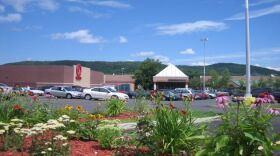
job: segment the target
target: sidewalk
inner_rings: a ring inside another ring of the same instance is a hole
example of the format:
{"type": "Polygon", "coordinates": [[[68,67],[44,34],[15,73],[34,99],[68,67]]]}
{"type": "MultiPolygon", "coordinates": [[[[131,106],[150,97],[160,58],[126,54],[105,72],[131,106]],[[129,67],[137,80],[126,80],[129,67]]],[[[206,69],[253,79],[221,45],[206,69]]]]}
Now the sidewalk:
{"type": "MultiPolygon", "coordinates": [[[[203,123],[207,122],[205,123],[209,122],[216,121],[220,120],[220,116],[214,116],[212,117],[198,118],[193,122],[199,124],[199,123],[203,123]]],[[[124,130],[132,130],[136,129],[137,123],[133,122],[131,123],[127,123],[117,124],[118,127],[124,130]]]]}

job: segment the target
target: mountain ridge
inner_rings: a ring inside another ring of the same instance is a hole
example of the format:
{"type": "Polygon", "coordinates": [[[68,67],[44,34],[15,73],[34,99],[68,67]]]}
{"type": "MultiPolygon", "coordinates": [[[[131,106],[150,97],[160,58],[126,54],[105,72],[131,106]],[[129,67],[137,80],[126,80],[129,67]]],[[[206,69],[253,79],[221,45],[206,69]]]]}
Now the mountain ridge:
{"type": "MultiPolygon", "coordinates": [[[[23,61],[4,64],[5,65],[64,65],[71,66],[75,64],[80,64],[83,66],[91,68],[93,70],[99,71],[103,72],[107,74],[121,74],[122,72],[126,74],[133,74],[134,71],[138,68],[142,61],[134,61],[136,62],[128,61],[117,61],[113,62],[105,61],[92,61],[70,60],[58,60],[56,61],[23,61]]],[[[246,66],[242,64],[230,63],[218,63],[206,66],[206,74],[207,76],[210,70],[215,70],[219,73],[222,73],[225,68],[229,69],[230,73],[235,76],[245,75],[246,71],[246,66]]],[[[254,76],[270,76],[271,74],[276,75],[280,75],[280,71],[278,71],[262,67],[252,65],[251,68],[251,75],[254,76]]],[[[198,66],[180,65],[176,65],[179,69],[183,71],[185,74],[190,76],[197,75],[202,75],[203,70],[203,66],[198,66]]],[[[166,65],[162,64],[161,65],[162,70],[166,65]]]]}

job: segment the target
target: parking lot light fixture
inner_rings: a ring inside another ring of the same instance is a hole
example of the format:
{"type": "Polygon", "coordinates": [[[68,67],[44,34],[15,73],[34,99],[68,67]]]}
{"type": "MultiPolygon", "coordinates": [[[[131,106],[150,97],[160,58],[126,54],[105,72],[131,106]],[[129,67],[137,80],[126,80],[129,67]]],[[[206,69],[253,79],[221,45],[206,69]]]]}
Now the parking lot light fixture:
{"type": "Polygon", "coordinates": [[[204,54],[203,58],[204,56],[204,60],[203,63],[204,61],[203,72],[203,90],[205,93],[205,71],[206,73],[205,66],[205,45],[208,40],[208,38],[203,38],[202,37],[201,42],[203,42],[203,56],[204,54]]]}
{"type": "Polygon", "coordinates": [[[245,95],[246,97],[250,97],[252,96],[251,91],[251,79],[250,62],[250,38],[249,21],[249,4],[248,0],[245,0],[245,14],[246,30],[246,91],[245,95]]]}

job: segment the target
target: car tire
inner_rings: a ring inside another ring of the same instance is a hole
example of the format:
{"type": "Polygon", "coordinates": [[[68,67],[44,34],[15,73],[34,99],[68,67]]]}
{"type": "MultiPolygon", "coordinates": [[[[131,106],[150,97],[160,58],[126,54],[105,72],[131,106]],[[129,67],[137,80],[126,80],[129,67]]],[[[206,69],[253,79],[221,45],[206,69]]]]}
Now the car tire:
{"type": "Polygon", "coordinates": [[[92,99],[91,95],[87,94],[85,96],[86,101],[87,100],[91,100],[92,99]]]}
{"type": "Polygon", "coordinates": [[[72,99],[72,95],[71,94],[67,94],[66,97],[68,99],[72,99]]]}

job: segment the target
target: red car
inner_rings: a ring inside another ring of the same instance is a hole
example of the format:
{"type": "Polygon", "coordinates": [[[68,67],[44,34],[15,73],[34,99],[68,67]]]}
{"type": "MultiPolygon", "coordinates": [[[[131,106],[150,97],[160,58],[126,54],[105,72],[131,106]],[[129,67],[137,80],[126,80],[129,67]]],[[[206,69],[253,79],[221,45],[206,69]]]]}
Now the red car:
{"type": "Polygon", "coordinates": [[[208,94],[203,92],[204,91],[193,91],[193,96],[195,100],[200,100],[209,99],[210,98],[208,94]]]}

